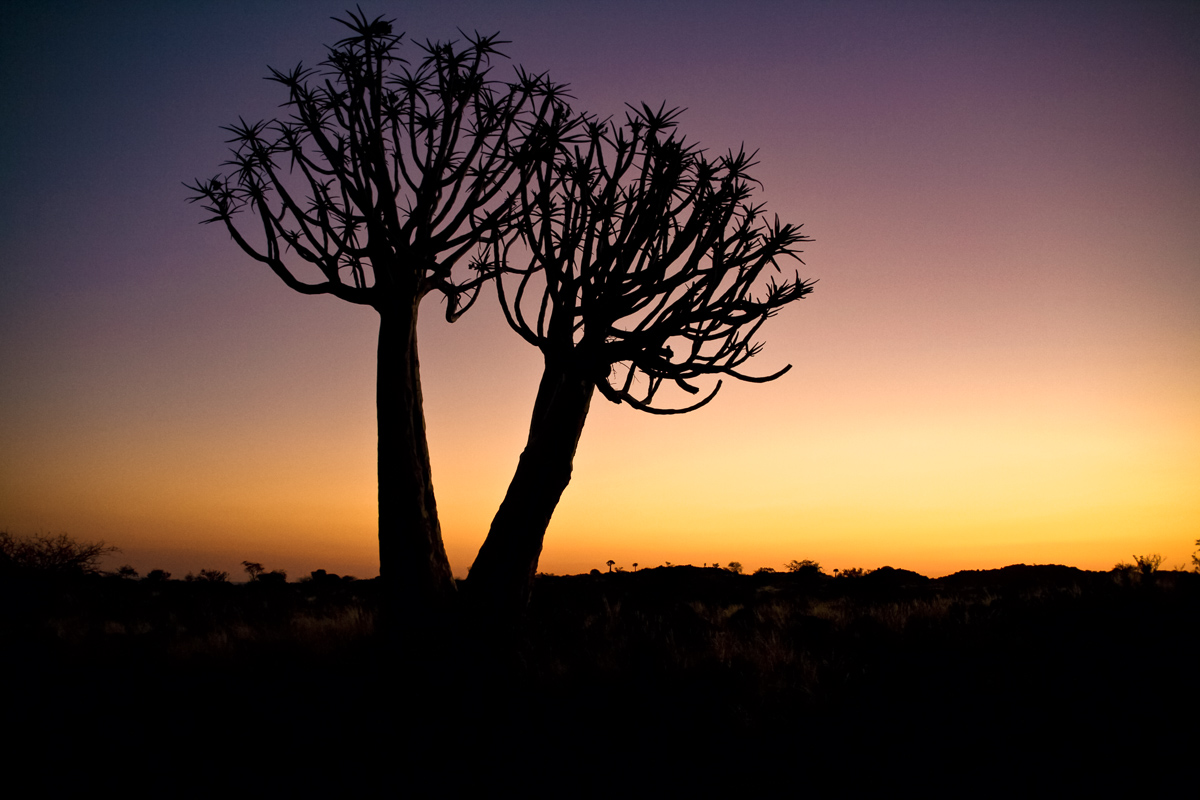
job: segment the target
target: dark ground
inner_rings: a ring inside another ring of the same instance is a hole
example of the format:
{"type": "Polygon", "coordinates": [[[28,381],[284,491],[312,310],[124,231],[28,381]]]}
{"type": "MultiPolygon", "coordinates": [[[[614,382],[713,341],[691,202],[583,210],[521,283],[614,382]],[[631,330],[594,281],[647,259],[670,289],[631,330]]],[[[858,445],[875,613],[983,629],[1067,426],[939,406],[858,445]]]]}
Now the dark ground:
{"type": "Polygon", "coordinates": [[[96,576],[71,580],[11,577],[1,586],[4,726],[17,740],[2,751],[8,785],[36,785],[8,796],[61,796],[108,785],[128,794],[460,794],[492,794],[506,784],[526,793],[564,796],[745,793],[781,789],[823,795],[930,792],[972,796],[1098,792],[1174,797],[1173,786],[1196,787],[1200,576],[1192,573],[1083,572],[1069,567],[1014,567],[931,579],[887,567],[861,577],[831,578],[814,572],[741,576],[721,570],[677,567],[589,576],[539,577],[527,627],[514,646],[501,647],[458,635],[387,649],[374,634],[376,584],[327,578],[291,584],[150,582],[96,576]]]}

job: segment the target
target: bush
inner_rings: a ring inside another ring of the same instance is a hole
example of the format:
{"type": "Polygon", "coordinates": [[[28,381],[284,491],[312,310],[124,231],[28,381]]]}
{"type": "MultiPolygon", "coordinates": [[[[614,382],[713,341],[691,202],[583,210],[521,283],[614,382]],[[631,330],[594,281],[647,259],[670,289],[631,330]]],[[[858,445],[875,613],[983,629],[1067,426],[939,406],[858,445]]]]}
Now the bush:
{"type": "Polygon", "coordinates": [[[786,570],[791,573],[821,573],[821,567],[819,563],[808,559],[802,560],[792,560],[785,565],[786,570]]]}
{"type": "Polygon", "coordinates": [[[17,537],[6,531],[0,531],[0,568],[47,574],[70,575],[96,574],[99,570],[99,563],[106,556],[121,551],[117,547],[108,545],[103,541],[92,542],[78,541],[64,533],[55,536],[39,535],[28,537],[17,537]]]}
{"type": "Polygon", "coordinates": [[[201,569],[197,575],[190,572],[185,576],[184,580],[188,582],[196,581],[201,582],[223,583],[228,581],[228,572],[216,570],[201,569]]]}
{"type": "Polygon", "coordinates": [[[1159,554],[1150,554],[1141,556],[1134,556],[1136,567],[1144,576],[1158,571],[1165,558],[1159,554]]]}

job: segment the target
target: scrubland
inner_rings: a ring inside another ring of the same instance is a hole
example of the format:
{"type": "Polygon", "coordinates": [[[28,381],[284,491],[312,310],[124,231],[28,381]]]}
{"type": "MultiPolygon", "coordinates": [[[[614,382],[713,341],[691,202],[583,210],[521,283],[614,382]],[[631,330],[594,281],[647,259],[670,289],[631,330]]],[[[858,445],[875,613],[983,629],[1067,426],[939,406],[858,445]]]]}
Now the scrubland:
{"type": "Polygon", "coordinates": [[[892,568],[834,578],[815,571],[742,575],[714,568],[676,567],[575,576],[539,576],[526,624],[517,630],[488,634],[453,616],[422,632],[382,636],[376,583],[320,574],[304,582],[139,580],[101,575],[8,575],[2,583],[6,726],[21,733],[8,752],[11,769],[28,771],[46,791],[111,783],[134,790],[168,787],[198,793],[275,786],[281,791],[479,790],[511,783],[539,793],[593,794],[704,791],[726,786],[861,790],[943,785],[976,794],[1032,787],[1033,792],[1126,786],[1152,795],[1186,772],[1195,758],[1196,670],[1200,660],[1200,574],[1129,569],[1090,573],[1066,566],[1020,566],[931,578],[892,568]]]}

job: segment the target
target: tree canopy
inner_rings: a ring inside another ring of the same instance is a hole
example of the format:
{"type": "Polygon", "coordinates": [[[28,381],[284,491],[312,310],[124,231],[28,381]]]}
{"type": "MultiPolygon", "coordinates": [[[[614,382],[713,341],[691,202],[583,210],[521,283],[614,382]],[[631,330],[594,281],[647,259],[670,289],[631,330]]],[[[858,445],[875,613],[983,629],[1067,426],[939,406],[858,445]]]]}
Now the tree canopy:
{"type": "Polygon", "coordinates": [[[500,275],[518,276],[514,287],[497,280],[502,309],[513,329],[552,360],[570,359],[580,371],[597,377],[596,386],[605,398],[651,413],[668,414],[692,411],[711,401],[722,385],[719,380],[700,401],[681,407],[659,404],[656,397],[664,381],[697,395],[693,379],[722,375],[745,381],[766,382],[782,376],[790,366],[764,376],[747,375],[741,368],[763,348],[754,339],[763,323],[782,307],[811,293],[814,284],[795,275],[778,280],[781,259],[799,259],[797,245],[811,240],[795,225],[765,218],[763,204],[752,204],[754,155],[741,150],[710,159],[696,144],[689,144],[676,130],[680,110],[642,106],[627,113],[624,125],[590,120],[585,143],[567,149],[523,188],[515,241],[531,252],[525,269],[505,261],[500,275]]]}
{"type": "Polygon", "coordinates": [[[271,79],[287,89],[289,118],[226,125],[234,146],[229,173],[189,185],[211,216],[206,222],[221,222],[246,255],[269,266],[289,287],[304,294],[330,294],[353,303],[378,306],[393,291],[420,296],[435,290],[448,297],[446,316],[453,321],[471,305],[486,275],[456,273],[455,268],[482,246],[497,241],[513,223],[515,189],[525,166],[546,156],[569,122],[566,107],[559,101],[563,89],[543,76],[517,70],[513,81],[499,81],[490,74],[501,43],[496,36],[467,36],[465,43],[428,41],[414,45],[422,55],[413,65],[399,55],[403,34],[394,33],[391,21],[352,13],[342,23],[354,33],[333,45],[318,68],[271,69],[271,79]],[[238,226],[238,214],[248,209],[258,220],[238,226]]]}

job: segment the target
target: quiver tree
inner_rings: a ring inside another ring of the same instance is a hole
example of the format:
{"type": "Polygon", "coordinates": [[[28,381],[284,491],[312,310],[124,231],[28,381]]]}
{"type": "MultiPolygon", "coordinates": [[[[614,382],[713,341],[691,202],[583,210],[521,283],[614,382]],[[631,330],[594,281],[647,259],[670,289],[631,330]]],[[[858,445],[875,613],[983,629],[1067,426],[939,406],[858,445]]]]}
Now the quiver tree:
{"type": "Polygon", "coordinates": [[[467,36],[465,44],[428,42],[416,46],[420,57],[412,63],[398,56],[401,38],[382,17],[370,21],[360,13],[341,21],[353,34],[328,49],[328,56],[317,69],[271,70],[271,79],[287,89],[288,118],[229,126],[233,156],[229,173],[188,186],[212,215],[206,222],[221,222],[245,254],[267,265],[288,287],[305,295],[330,295],[379,313],[377,397],[380,571],[392,604],[417,612],[440,605],[454,586],[440,532],[425,433],[417,347],[418,306],[430,292],[444,296],[446,320],[453,321],[470,307],[487,275],[478,269],[479,248],[497,244],[513,225],[517,193],[530,164],[555,152],[558,134],[569,125],[558,86],[517,69],[514,82],[500,82],[490,75],[497,37],[467,36]]]}
{"type": "Polygon", "coordinates": [[[522,187],[516,236],[494,246],[493,260],[502,266],[496,289],[510,327],[543,352],[544,367],[523,455],[466,584],[480,606],[511,617],[524,609],[550,517],[571,476],[572,464],[594,391],[611,400],[655,415],[695,411],[715,398],[723,377],[755,382],[774,381],[790,368],[757,377],[742,370],[762,346],[754,339],[763,323],[782,307],[812,292],[812,283],[795,276],[779,278],[782,259],[799,259],[797,245],[808,240],[798,226],[765,219],[762,205],[751,204],[753,155],[742,150],[711,160],[675,132],[677,111],[644,107],[627,115],[624,125],[590,121],[585,142],[565,146],[557,162],[538,164],[535,176],[522,187]],[[675,405],[659,391],[672,386],[689,396],[701,393],[693,381],[716,378],[700,400],[675,405]],[[529,254],[526,267],[506,263],[521,247],[529,254]]]}

